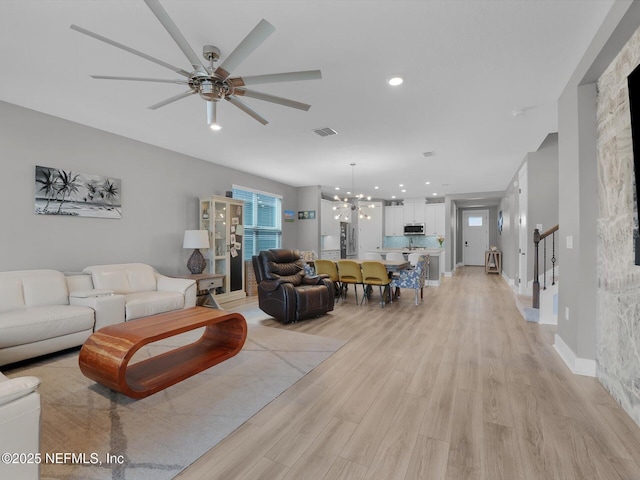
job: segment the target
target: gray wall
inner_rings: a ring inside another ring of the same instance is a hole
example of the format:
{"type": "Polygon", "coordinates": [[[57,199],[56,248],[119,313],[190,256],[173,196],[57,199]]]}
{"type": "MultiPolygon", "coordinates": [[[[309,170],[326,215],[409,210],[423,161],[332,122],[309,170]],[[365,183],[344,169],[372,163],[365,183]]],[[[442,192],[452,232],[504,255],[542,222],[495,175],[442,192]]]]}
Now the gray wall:
{"type": "MultiPolygon", "coordinates": [[[[78,270],[93,264],[128,262],[145,262],[168,274],[186,273],[186,262],[190,253],[182,248],[183,230],[198,228],[197,197],[214,194],[223,195],[235,184],[282,195],[284,209],[297,210],[297,188],[231,169],[6,103],[0,101],[0,163],[3,174],[3,184],[0,193],[0,271],[43,268],[78,270]],[[120,178],[122,182],[122,220],[107,219],[34,215],[34,165],[40,165],[120,178]]],[[[283,224],[283,247],[298,248],[298,221],[283,224]]]]}
{"type": "Polygon", "coordinates": [[[315,219],[299,220],[295,220],[298,224],[298,248],[302,251],[315,251],[319,257],[321,248],[320,242],[321,192],[320,186],[309,186],[307,187],[302,187],[298,189],[298,210],[302,211],[315,210],[316,214],[315,219]]]}
{"type": "Polygon", "coordinates": [[[502,210],[503,218],[503,229],[498,238],[498,246],[502,252],[502,263],[503,275],[515,286],[519,272],[519,259],[518,255],[519,241],[519,223],[518,186],[514,183],[518,178],[518,169],[508,186],[498,208],[502,210]]]}
{"type": "MultiPolygon", "coordinates": [[[[530,227],[528,233],[528,243],[531,247],[527,259],[527,282],[532,281],[534,269],[533,232],[537,224],[543,224],[541,233],[558,224],[558,204],[559,200],[558,193],[559,186],[558,181],[558,133],[553,133],[548,135],[538,150],[527,155],[528,189],[528,223],[530,227]]],[[[552,240],[550,236],[547,241],[547,269],[551,269],[552,240]]],[[[543,245],[540,243],[540,274],[543,274],[543,245]]],[[[556,249],[559,243],[559,236],[556,232],[556,249]]],[[[562,260],[558,257],[557,265],[562,260]]]]}

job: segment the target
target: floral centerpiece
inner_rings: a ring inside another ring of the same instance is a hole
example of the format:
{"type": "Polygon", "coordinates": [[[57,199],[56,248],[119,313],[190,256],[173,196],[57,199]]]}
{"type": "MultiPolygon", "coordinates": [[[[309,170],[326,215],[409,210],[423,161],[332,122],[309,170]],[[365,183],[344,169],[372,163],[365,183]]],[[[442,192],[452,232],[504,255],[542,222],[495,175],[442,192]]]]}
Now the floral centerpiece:
{"type": "Polygon", "coordinates": [[[438,235],[437,240],[440,246],[441,249],[443,244],[443,243],[445,239],[444,238],[443,236],[439,236],[438,235]]]}

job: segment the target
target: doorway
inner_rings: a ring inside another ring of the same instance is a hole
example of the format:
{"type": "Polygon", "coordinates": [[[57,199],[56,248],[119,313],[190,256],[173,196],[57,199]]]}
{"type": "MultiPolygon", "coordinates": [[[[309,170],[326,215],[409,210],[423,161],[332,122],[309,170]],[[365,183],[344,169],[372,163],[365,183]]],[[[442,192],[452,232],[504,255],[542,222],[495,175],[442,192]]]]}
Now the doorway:
{"type": "Polygon", "coordinates": [[[518,227],[519,237],[519,246],[518,265],[519,269],[518,278],[518,293],[522,295],[527,294],[527,264],[528,228],[527,223],[528,195],[528,174],[526,162],[519,172],[518,183],[518,197],[519,223],[518,227]]]}
{"type": "Polygon", "coordinates": [[[489,214],[488,210],[465,210],[463,213],[463,265],[484,266],[485,260],[485,253],[488,249],[489,238],[488,223],[489,214]]]}

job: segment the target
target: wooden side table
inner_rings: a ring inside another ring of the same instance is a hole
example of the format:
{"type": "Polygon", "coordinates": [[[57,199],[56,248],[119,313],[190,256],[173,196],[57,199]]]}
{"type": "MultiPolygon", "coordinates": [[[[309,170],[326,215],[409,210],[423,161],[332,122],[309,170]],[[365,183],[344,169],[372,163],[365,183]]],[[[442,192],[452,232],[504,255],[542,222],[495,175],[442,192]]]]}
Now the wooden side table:
{"type": "Polygon", "coordinates": [[[173,277],[195,280],[197,287],[197,297],[196,304],[199,306],[203,306],[220,309],[220,306],[216,300],[214,295],[217,288],[222,288],[224,285],[225,275],[223,274],[201,273],[203,274],[194,274],[176,275],[173,277]]]}
{"type": "Polygon", "coordinates": [[[485,251],[485,273],[494,273],[501,274],[501,251],[495,250],[485,251]]]}

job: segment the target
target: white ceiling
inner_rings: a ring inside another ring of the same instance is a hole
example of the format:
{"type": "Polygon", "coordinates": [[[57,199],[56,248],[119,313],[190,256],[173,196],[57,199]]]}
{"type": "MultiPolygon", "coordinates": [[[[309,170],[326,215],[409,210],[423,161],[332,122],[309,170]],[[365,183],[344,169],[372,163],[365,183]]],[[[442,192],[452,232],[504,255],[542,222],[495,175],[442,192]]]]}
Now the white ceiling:
{"type": "Polygon", "coordinates": [[[196,95],[153,111],[146,107],[186,90],[181,85],[95,80],[89,74],[150,77],[170,79],[179,77],[174,72],[69,29],[72,23],[190,71],[189,62],[142,0],[0,0],[0,99],[32,109],[296,186],[321,185],[330,193],[336,185],[349,190],[354,161],[356,190],[382,198],[403,198],[504,190],[527,152],[535,151],[549,132],[557,131],[556,100],[612,4],[613,0],[463,0],[383,1],[343,0],[250,1],[160,0],[197,54],[205,43],[220,47],[223,59],[263,17],[277,29],[233,74],[248,75],[315,69],[322,69],[323,80],[262,85],[253,89],[312,104],[308,113],[252,99],[245,100],[272,122],[265,127],[226,101],[218,107],[219,133],[206,128],[205,102],[196,95]],[[311,130],[332,126],[340,135],[321,138],[311,130]],[[385,83],[392,75],[402,75],[406,82],[397,88],[385,83]],[[424,158],[425,151],[435,151],[436,156],[424,158]],[[525,110],[521,116],[511,115],[515,109],[525,110]]]}

